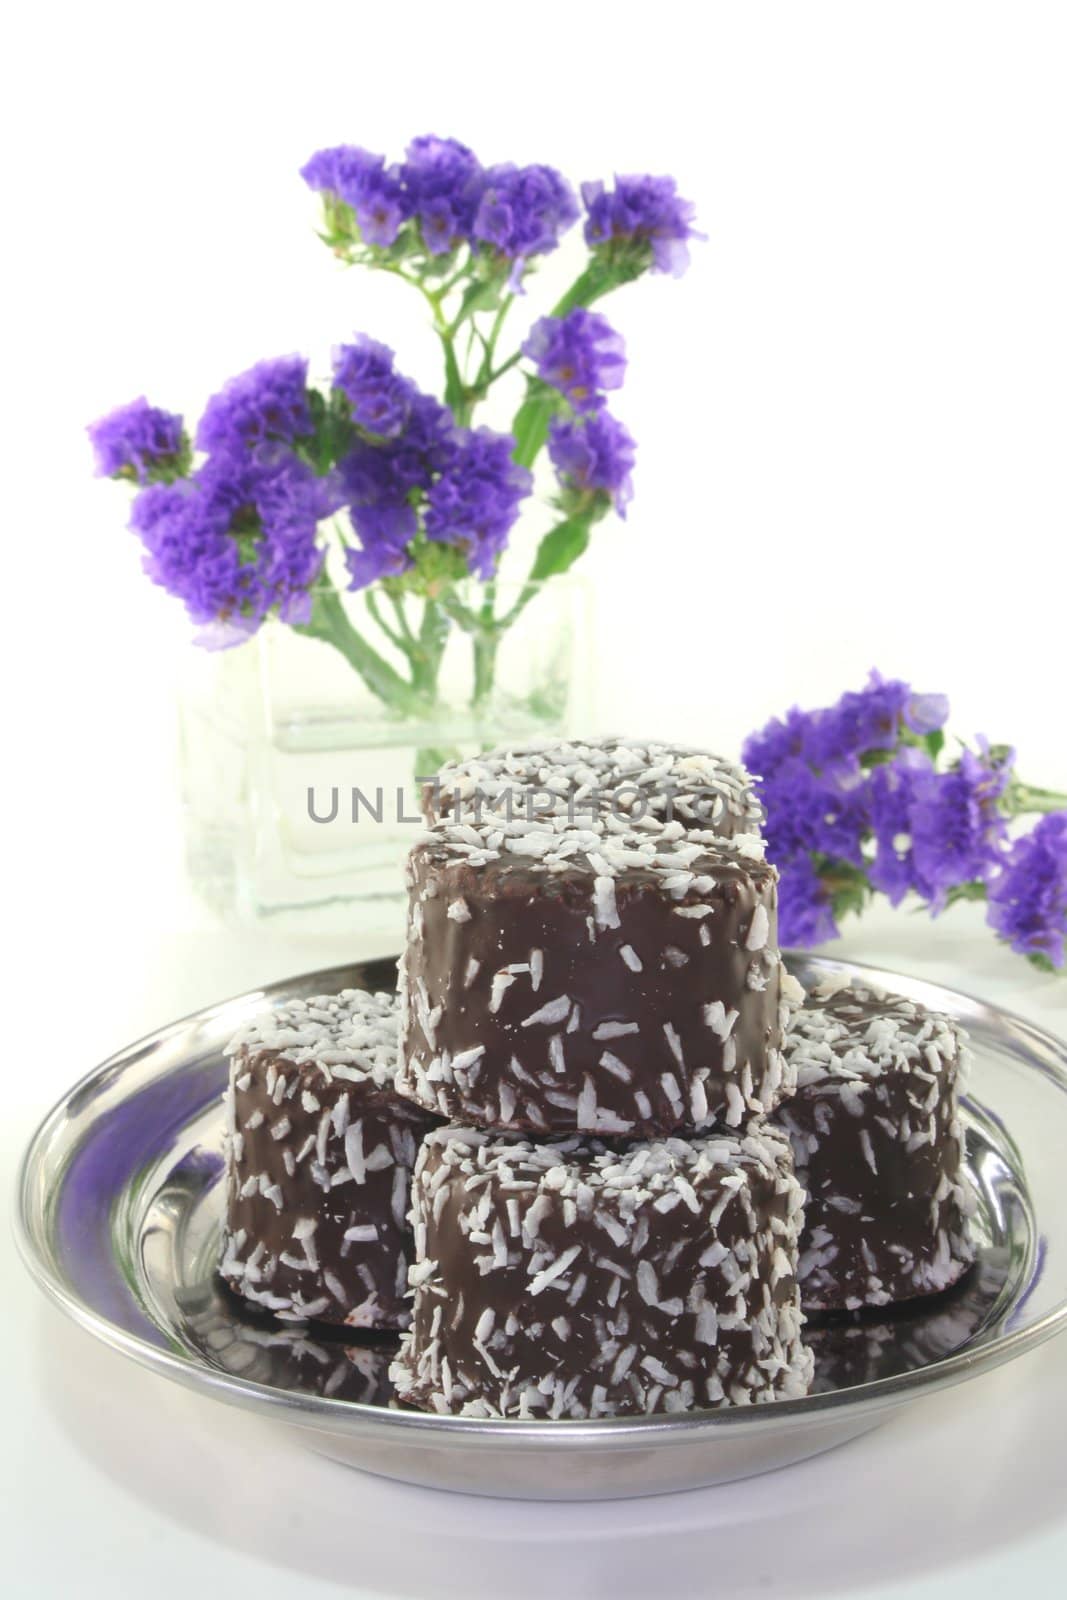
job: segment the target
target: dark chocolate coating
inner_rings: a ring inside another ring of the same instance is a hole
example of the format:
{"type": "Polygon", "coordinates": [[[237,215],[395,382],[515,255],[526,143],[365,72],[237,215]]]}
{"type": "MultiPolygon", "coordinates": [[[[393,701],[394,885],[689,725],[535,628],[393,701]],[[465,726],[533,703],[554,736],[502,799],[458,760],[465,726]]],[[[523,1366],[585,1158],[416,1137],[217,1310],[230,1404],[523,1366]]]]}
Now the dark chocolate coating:
{"type": "Polygon", "coordinates": [[[704,885],[672,897],[659,870],[628,866],[613,879],[617,926],[596,926],[594,872],[581,854],[555,872],[538,861],[508,853],[474,866],[436,835],[415,847],[409,859],[410,919],[402,982],[400,1091],[451,1120],[508,1130],[658,1137],[720,1121],[734,1127],[773,1107],[785,1091],[781,1051],[780,962],[776,945],[776,873],[770,865],[709,844],[689,866],[704,885]]]}
{"type": "Polygon", "coordinates": [[[953,1024],[906,999],[855,986],[809,998],[787,1035],[786,1052],[797,1072],[797,1092],[775,1117],[793,1144],[798,1176],[809,1194],[801,1246],[801,1288],[805,1309],[824,1310],[886,1304],[940,1291],[954,1283],[974,1258],[966,1221],[974,1202],[963,1172],[964,1138],[957,1108],[963,1041],[953,1024]]]}
{"type": "Polygon", "coordinates": [[[577,1417],[637,1414],[796,1397],[808,1391],[812,1361],[801,1341],[796,1279],[796,1245],[802,1202],[785,1141],[762,1135],[631,1147],[612,1155],[601,1144],[571,1141],[555,1147],[556,1167],[545,1168],[554,1147],[512,1143],[458,1128],[431,1135],[422,1148],[414,1185],[416,1250],[414,1315],[391,1374],[400,1400],[428,1409],[474,1415],[577,1417]]]}
{"type": "Polygon", "coordinates": [[[220,1268],[221,1277],[236,1292],[285,1320],[313,1319],[363,1328],[402,1328],[410,1312],[405,1297],[411,1242],[407,1218],[410,1178],[420,1137],[436,1121],[369,1076],[345,1078],[313,1061],[295,1065],[276,1050],[239,1050],[232,1063],[233,1127],[227,1173],[226,1248],[220,1268]],[[364,1164],[357,1159],[358,1182],[348,1158],[355,1153],[356,1126],[364,1164]],[[375,1238],[345,1238],[350,1229],[374,1228],[375,1238]],[[293,1234],[315,1224],[306,1241],[293,1234]]]}

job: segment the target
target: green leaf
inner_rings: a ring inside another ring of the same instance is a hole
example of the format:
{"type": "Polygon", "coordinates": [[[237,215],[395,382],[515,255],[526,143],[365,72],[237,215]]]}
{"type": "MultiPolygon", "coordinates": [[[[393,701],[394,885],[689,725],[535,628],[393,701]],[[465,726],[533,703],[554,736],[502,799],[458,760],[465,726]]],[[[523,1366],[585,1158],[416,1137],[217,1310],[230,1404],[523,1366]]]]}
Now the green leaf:
{"type": "Polygon", "coordinates": [[[987,887],[982,881],[974,881],[955,886],[948,891],[946,898],[946,907],[962,902],[979,902],[987,900],[987,887]]]}
{"type": "Polygon", "coordinates": [[[850,913],[861,915],[871,896],[871,891],[865,881],[844,885],[835,889],[831,896],[831,903],[835,919],[839,920],[850,913]]]}
{"type": "Polygon", "coordinates": [[[945,736],[943,730],[937,729],[926,734],[922,741],[931,758],[935,763],[945,743],[945,736]]]}
{"type": "Polygon", "coordinates": [[[557,390],[535,378],[528,378],[527,383],[527,396],[515,416],[512,427],[515,444],[512,457],[519,465],[530,468],[547,440],[550,423],[562,406],[562,398],[557,390]]]}
{"type": "Polygon", "coordinates": [[[568,570],[587,548],[590,539],[591,521],[589,516],[566,519],[557,525],[544,536],[538,548],[528,579],[529,583],[536,583],[568,570]]]}

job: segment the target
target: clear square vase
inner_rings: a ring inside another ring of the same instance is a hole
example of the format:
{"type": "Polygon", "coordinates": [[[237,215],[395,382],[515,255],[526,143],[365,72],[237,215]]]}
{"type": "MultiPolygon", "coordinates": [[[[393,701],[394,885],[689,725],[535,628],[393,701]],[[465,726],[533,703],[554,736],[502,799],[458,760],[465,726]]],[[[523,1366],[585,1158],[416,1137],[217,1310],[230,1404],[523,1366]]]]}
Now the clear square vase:
{"type": "MultiPolygon", "coordinates": [[[[402,861],[421,822],[417,780],[450,758],[470,756],[506,740],[573,733],[591,713],[589,589],[581,579],[568,575],[545,582],[535,594],[497,582],[493,598],[496,618],[518,609],[511,626],[486,633],[470,625],[485,603],[482,585],[458,590],[451,616],[433,608],[431,681],[411,703],[399,707],[375,694],[339,647],[272,621],[246,644],[220,652],[190,651],[180,697],[180,748],[186,867],[197,896],[223,919],[251,923],[265,918],[289,931],[401,931],[402,861]]],[[[342,594],[340,626],[356,629],[399,676],[420,675],[406,652],[400,614],[360,594],[342,594]]],[[[403,623],[412,642],[426,633],[424,618],[414,614],[403,623]]]]}

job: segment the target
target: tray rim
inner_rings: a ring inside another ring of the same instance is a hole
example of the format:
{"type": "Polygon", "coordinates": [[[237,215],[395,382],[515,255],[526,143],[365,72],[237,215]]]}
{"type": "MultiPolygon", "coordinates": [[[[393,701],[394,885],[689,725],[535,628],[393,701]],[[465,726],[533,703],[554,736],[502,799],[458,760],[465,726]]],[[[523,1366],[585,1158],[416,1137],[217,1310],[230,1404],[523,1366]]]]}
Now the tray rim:
{"type": "MultiPolygon", "coordinates": [[[[480,1418],[396,1409],[280,1389],[231,1374],[138,1337],[91,1307],[68,1285],[38,1247],[34,1228],[33,1180],[39,1164],[75,1101],[84,1091],[194,1027],[209,1025],[227,1010],[280,1000],[295,988],[328,994],[344,975],[396,961],[391,953],[295,974],[201,1007],[131,1042],[85,1073],[61,1095],[35,1127],[17,1167],[12,1225],[17,1250],[31,1277],[47,1298],[85,1331],[140,1365],[197,1392],[312,1430],[370,1437],[385,1428],[429,1443],[460,1442],[494,1448],[507,1441],[571,1448],[594,1442],[600,1446],[689,1445],[724,1430],[803,1427],[839,1421],[843,1411],[857,1419],[981,1375],[1033,1350],[1067,1328],[1067,1281],[1058,1303],[1029,1326],[1000,1334],[987,1345],[961,1350],[912,1371],[833,1391],[759,1405],[592,1419],[546,1419],[480,1418]]],[[[948,985],[868,963],[784,949],[787,964],[828,972],[856,970],[883,987],[926,988],[959,1002],[974,1016],[988,1016],[1042,1049],[1050,1059],[1027,1061],[1067,1096],[1067,1043],[1020,1015],[948,985]]],[[[47,1194],[39,1213],[43,1219],[58,1189],[47,1194]]],[[[160,1326],[140,1296],[134,1296],[144,1315],[160,1326]]]]}

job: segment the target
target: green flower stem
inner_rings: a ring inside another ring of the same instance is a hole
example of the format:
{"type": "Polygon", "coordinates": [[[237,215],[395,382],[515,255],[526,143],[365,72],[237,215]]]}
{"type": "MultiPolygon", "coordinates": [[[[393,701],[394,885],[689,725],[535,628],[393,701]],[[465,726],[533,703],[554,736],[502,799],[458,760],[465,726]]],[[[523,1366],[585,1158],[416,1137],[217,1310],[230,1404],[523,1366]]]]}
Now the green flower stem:
{"type": "Polygon", "coordinates": [[[407,655],[409,649],[402,636],[393,629],[381,614],[379,609],[377,595],[373,588],[367,588],[364,592],[365,603],[368,611],[378,627],[395,646],[407,655]]]}
{"type": "Polygon", "coordinates": [[[474,680],[471,700],[471,707],[476,710],[484,706],[490,697],[494,686],[496,660],[501,640],[501,633],[495,628],[489,632],[480,632],[473,637],[474,680]]]}
{"type": "Polygon", "coordinates": [[[411,629],[402,597],[391,591],[388,596],[395,612],[404,644],[404,648],[409,651],[417,647],[417,640],[411,629]]]}
{"type": "Polygon", "coordinates": [[[437,600],[428,597],[425,602],[417,640],[417,661],[416,680],[419,686],[429,697],[431,704],[436,698],[438,680],[441,662],[449,634],[448,619],[437,600]]]}
{"type": "MultiPolygon", "coordinates": [[[[494,685],[496,661],[503,635],[522,606],[519,602],[507,617],[495,617],[496,583],[491,579],[485,583],[481,605],[475,610],[464,604],[455,594],[442,596],[440,602],[441,608],[454,624],[468,634],[472,641],[473,663],[473,684],[470,703],[473,710],[484,706],[491,694],[494,685]]],[[[536,592],[536,584],[530,593],[536,592]]]]}
{"type": "Polygon", "coordinates": [[[329,579],[321,579],[312,596],[312,615],[307,623],[294,625],[296,632],[328,643],[342,654],[371,692],[390,707],[405,715],[417,715],[426,711],[432,703],[418,685],[408,682],[375,651],[352,626],[340,597],[329,579]]]}
{"type": "Polygon", "coordinates": [[[484,386],[486,390],[501,377],[514,368],[522,357],[522,349],[517,350],[498,367],[490,371],[484,379],[484,386]]]}
{"type": "Polygon", "coordinates": [[[1067,794],[1026,784],[1013,778],[1003,797],[1002,806],[1008,815],[1013,816],[1025,814],[1046,814],[1067,809],[1067,794]]]}
{"type": "Polygon", "coordinates": [[[492,371],[497,343],[505,320],[515,297],[509,294],[503,297],[487,336],[483,340],[483,354],[477,375],[472,386],[475,403],[485,398],[493,382],[518,362],[521,356],[521,348],[497,372],[492,371]]]}

